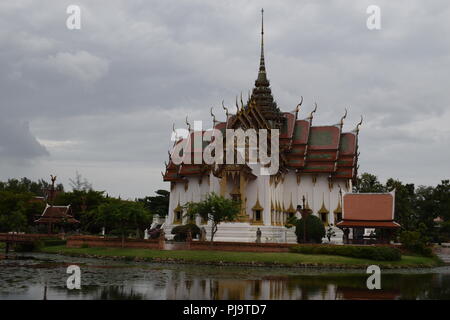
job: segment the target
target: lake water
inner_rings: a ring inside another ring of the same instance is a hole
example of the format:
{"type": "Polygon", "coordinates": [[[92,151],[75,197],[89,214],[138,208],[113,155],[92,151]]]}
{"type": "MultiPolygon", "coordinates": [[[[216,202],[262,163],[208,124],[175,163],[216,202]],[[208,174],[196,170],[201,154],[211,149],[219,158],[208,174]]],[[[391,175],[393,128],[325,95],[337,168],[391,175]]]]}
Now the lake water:
{"type": "Polygon", "coordinates": [[[369,290],[366,286],[367,275],[364,270],[323,270],[301,269],[224,267],[163,264],[114,261],[32,253],[19,255],[12,259],[0,260],[0,299],[130,299],[246,299],[250,300],[265,299],[308,299],[312,300],[335,299],[450,299],[450,266],[424,270],[382,271],[380,290],[369,290]],[[75,264],[81,267],[81,290],[69,290],[66,286],[68,266],[75,264]]]}

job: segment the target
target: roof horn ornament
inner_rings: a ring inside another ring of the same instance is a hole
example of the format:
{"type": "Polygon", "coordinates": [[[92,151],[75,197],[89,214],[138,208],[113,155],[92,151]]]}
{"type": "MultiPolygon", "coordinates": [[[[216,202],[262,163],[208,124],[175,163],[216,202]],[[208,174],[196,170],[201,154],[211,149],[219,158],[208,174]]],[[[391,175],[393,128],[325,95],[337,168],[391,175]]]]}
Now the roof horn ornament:
{"type": "Polygon", "coordinates": [[[239,109],[238,100],[238,96],[236,96],[236,105],[237,113],[235,114],[238,114],[240,110],[239,109]]]}
{"type": "Polygon", "coordinates": [[[214,114],[213,113],[213,107],[211,107],[210,112],[211,115],[213,120],[213,127],[214,127],[216,123],[216,119],[214,114]]]}
{"type": "Polygon", "coordinates": [[[301,96],[301,100],[298,105],[297,105],[295,109],[295,113],[296,117],[295,118],[297,119],[298,112],[300,111],[300,108],[303,102],[303,96],[301,96]]]}
{"type": "Polygon", "coordinates": [[[191,125],[188,121],[188,116],[186,116],[186,121],[185,119],[186,124],[188,127],[188,131],[191,132],[191,125]]]}
{"type": "Polygon", "coordinates": [[[175,143],[176,142],[178,141],[178,135],[175,128],[175,123],[173,123],[172,130],[175,143]]]}
{"type": "Polygon", "coordinates": [[[359,122],[354,130],[355,133],[356,131],[356,134],[359,134],[359,130],[361,130],[359,128],[363,122],[363,117],[361,114],[361,117],[360,122],[359,122]]]}
{"type": "Polygon", "coordinates": [[[227,119],[228,121],[229,112],[227,107],[225,107],[224,102],[224,100],[222,100],[222,108],[225,110],[227,119]]]}
{"type": "Polygon", "coordinates": [[[314,106],[315,106],[313,110],[311,112],[308,118],[306,119],[309,119],[311,122],[313,118],[313,115],[317,110],[318,105],[316,104],[318,103],[314,102],[314,106]]]}
{"type": "Polygon", "coordinates": [[[241,110],[245,109],[244,108],[243,100],[242,93],[241,91],[240,98],[241,106],[241,110]]]}
{"type": "Polygon", "coordinates": [[[341,119],[339,124],[341,127],[342,129],[344,122],[344,120],[347,116],[348,112],[347,108],[345,108],[345,112],[341,119]]]}

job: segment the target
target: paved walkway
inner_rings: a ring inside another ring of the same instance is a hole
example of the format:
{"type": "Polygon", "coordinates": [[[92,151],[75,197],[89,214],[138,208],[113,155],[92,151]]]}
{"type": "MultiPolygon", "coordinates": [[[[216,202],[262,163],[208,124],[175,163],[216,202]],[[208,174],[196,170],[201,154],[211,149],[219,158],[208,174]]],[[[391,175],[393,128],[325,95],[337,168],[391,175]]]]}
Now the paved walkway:
{"type": "Polygon", "coordinates": [[[436,246],[438,247],[435,247],[434,251],[438,257],[446,263],[446,264],[450,264],[450,247],[446,246],[445,247],[441,246],[436,246]]]}

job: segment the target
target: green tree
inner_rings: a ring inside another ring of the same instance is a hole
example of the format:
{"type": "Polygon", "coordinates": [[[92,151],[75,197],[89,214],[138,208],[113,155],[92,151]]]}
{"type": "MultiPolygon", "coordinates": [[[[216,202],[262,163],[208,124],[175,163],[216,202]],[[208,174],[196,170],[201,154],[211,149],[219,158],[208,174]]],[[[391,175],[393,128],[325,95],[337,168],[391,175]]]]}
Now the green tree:
{"type": "Polygon", "coordinates": [[[30,193],[16,193],[8,191],[0,191],[0,232],[21,231],[25,231],[28,229],[27,218],[27,207],[32,196],[30,193]]]}
{"type": "Polygon", "coordinates": [[[190,202],[185,205],[186,211],[187,211],[186,215],[190,218],[194,218],[197,214],[205,221],[211,221],[212,224],[210,241],[213,242],[214,241],[214,237],[218,229],[218,225],[222,222],[230,221],[234,221],[237,217],[239,213],[240,209],[240,202],[225,198],[214,193],[210,193],[205,200],[196,203],[194,202],[190,202]]]}
{"type": "Polygon", "coordinates": [[[297,237],[297,241],[300,243],[305,242],[305,237],[307,243],[321,243],[324,236],[325,238],[326,233],[324,225],[320,218],[312,214],[309,214],[306,219],[306,228],[305,225],[305,218],[296,219],[295,224],[296,228],[295,232],[297,237]],[[305,236],[305,230],[306,232],[306,237],[305,236]]]}
{"type": "MultiPolygon", "coordinates": [[[[21,179],[10,179],[5,182],[0,182],[0,191],[8,191],[16,193],[31,193],[36,196],[46,196],[46,190],[50,188],[50,184],[44,180],[42,178],[36,182],[25,177],[21,179]]],[[[55,188],[58,191],[64,191],[64,188],[62,184],[57,184],[55,188]]]]}
{"type": "Polygon", "coordinates": [[[75,219],[80,221],[81,230],[92,233],[96,233],[100,232],[102,225],[97,225],[95,217],[96,209],[102,204],[108,201],[108,198],[104,196],[104,191],[96,191],[92,190],[75,190],[71,192],[60,193],[55,200],[55,205],[71,205],[72,213],[75,219]]]}
{"type": "Polygon", "coordinates": [[[156,195],[157,196],[148,196],[142,199],[138,199],[138,201],[143,202],[145,207],[151,212],[160,216],[161,217],[165,216],[168,214],[169,206],[170,192],[165,190],[160,190],[155,191],[156,195]]]}
{"type": "Polygon", "coordinates": [[[96,208],[92,213],[94,216],[97,224],[104,226],[114,234],[115,233],[120,235],[122,239],[122,246],[124,245],[124,241],[126,234],[139,230],[142,230],[150,224],[152,220],[152,216],[148,210],[140,202],[128,201],[110,198],[109,200],[96,208]]]}
{"type": "Polygon", "coordinates": [[[417,213],[414,207],[416,200],[416,196],[415,191],[414,184],[404,184],[400,181],[391,178],[387,180],[385,189],[391,191],[395,189],[395,210],[394,217],[400,224],[405,229],[409,230],[413,228],[416,223],[417,213]]]}
{"type": "Polygon", "coordinates": [[[445,221],[450,221],[450,180],[442,180],[441,183],[434,188],[433,198],[436,204],[436,217],[439,216],[445,221]]]}
{"type": "Polygon", "coordinates": [[[354,192],[362,192],[360,193],[368,192],[366,193],[373,192],[371,193],[385,192],[385,188],[382,183],[380,183],[378,179],[375,175],[368,173],[364,173],[357,177],[357,182],[354,186],[354,192]]]}

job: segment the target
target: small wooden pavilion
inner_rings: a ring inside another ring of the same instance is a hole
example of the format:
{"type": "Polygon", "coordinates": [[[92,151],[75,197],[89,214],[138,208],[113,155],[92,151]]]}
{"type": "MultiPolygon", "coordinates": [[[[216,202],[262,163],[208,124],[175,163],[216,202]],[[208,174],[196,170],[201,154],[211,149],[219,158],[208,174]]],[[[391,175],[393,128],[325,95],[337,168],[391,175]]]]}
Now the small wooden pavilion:
{"type": "Polygon", "coordinates": [[[55,186],[56,176],[51,176],[52,185],[48,191],[47,197],[47,201],[46,206],[42,214],[33,222],[40,224],[48,224],[48,234],[52,233],[52,227],[55,225],[59,225],[67,223],[72,224],[80,222],[74,218],[72,214],[72,210],[70,205],[66,206],[57,206],[53,205],[55,196],[55,186]]]}
{"type": "Polygon", "coordinates": [[[335,225],[344,231],[344,243],[357,243],[361,244],[370,243],[389,243],[391,239],[394,230],[400,227],[400,224],[394,221],[395,217],[395,190],[389,193],[347,193],[343,194],[342,220],[335,225]],[[365,229],[375,229],[370,236],[365,235],[365,229]]]}

